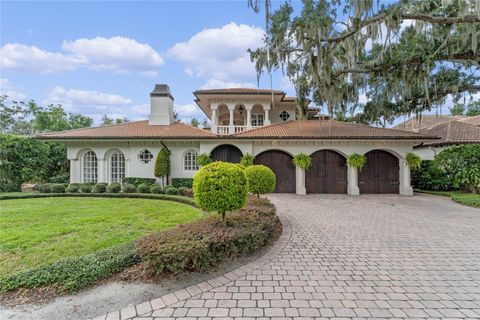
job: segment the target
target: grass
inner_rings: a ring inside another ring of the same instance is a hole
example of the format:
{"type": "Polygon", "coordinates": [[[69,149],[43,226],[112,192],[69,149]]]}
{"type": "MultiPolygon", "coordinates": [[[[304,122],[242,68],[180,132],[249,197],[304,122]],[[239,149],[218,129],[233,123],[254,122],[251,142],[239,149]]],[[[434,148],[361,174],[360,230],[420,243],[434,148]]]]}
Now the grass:
{"type": "Polygon", "coordinates": [[[149,233],[191,221],[201,216],[201,212],[197,209],[190,206],[170,201],[163,201],[147,199],[99,198],[77,198],[63,197],[55,198],[22,199],[3,201],[0,206],[0,275],[8,275],[31,268],[52,263],[63,258],[81,256],[116,245],[127,243],[149,233]]]}
{"type": "Polygon", "coordinates": [[[480,194],[476,194],[466,193],[459,191],[430,191],[418,190],[419,192],[437,195],[441,196],[445,196],[449,197],[454,201],[461,204],[472,207],[480,208],[480,194]]]}

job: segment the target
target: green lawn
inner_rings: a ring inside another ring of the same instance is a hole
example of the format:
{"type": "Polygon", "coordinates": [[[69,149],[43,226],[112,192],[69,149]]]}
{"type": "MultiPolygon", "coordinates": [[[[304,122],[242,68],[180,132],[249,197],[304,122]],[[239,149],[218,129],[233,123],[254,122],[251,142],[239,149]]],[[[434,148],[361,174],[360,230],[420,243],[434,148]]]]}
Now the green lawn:
{"type": "Polygon", "coordinates": [[[5,200],[0,202],[0,275],[12,274],[29,268],[51,263],[66,257],[79,256],[119,244],[128,242],[153,231],[170,227],[193,220],[201,216],[201,212],[197,209],[190,206],[170,201],[145,199],[101,198],[66,198],[48,198],[5,200]]]}
{"type": "Polygon", "coordinates": [[[464,192],[456,191],[427,191],[419,190],[419,192],[437,195],[450,197],[452,200],[458,203],[469,206],[474,207],[480,208],[480,194],[462,193],[464,192]]]}

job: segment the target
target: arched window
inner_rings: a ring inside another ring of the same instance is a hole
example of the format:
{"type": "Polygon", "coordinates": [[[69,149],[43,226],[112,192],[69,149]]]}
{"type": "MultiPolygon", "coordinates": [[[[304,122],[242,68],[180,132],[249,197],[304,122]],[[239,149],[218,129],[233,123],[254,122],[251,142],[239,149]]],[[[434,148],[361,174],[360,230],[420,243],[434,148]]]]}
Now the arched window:
{"type": "Polygon", "coordinates": [[[197,152],[193,150],[188,150],[190,151],[185,152],[184,157],[184,170],[187,171],[195,171],[199,169],[199,165],[197,163],[197,152]]]}
{"type": "Polygon", "coordinates": [[[111,152],[110,161],[110,182],[113,183],[115,182],[120,183],[122,182],[124,177],[125,177],[125,159],[124,155],[121,151],[117,150],[112,153],[111,152]]]}
{"type": "Polygon", "coordinates": [[[82,182],[85,183],[96,183],[98,178],[98,166],[96,154],[91,149],[83,154],[82,161],[82,182]]]}

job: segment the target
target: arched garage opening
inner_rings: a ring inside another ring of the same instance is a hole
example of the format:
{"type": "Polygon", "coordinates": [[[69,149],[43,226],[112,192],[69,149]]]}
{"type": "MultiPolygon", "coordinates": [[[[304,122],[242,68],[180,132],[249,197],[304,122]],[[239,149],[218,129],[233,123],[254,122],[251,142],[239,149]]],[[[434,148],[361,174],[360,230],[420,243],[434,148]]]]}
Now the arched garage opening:
{"type": "Polygon", "coordinates": [[[257,155],[254,160],[255,164],[261,164],[266,166],[270,168],[275,173],[276,179],[276,187],[274,192],[279,193],[295,193],[296,189],[295,174],[295,168],[292,162],[292,156],[285,152],[278,150],[268,150],[257,155]]]}
{"type": "Polygon", "coordinates": [[[318,193],[339,194],[343,194],[347,193],[347,166],[345,157],[337,152],[330,150],[319,150],[311,155],[312,161],[312,165],[306,172],[306,189],[307,193],[318,193]]]}
{"type": "Polygon", "coordinates": [[[212,150],[211,155],[211,157],[213,161],[221,161],[235,163],[239,163],[240,159],[243,155],[239,148],[233,145],[227,144],[223,145],[221,145],[212,150]]]}
{"type": "Polygon", "coordinates": [[[399,194],[399,159],[391,153],[381,150],[372,150],[365,155],[367,159],[366,164],[359,172],[358,179],[360,194],[399,194]]]}

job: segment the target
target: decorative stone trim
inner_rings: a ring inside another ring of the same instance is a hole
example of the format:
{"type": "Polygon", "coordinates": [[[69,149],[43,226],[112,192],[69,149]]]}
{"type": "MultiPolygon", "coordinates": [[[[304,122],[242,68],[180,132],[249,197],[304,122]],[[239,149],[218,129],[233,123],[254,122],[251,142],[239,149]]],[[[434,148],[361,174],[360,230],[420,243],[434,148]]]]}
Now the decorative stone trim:
{"type": "Polygon", "coordinates": [[[283,250],[291,238],[292,232],[291,222],[285,217],[278,215],[283,226],[283,230],[281,235],[266,254],[255,260],[223,275],[176,291],[162,296],[158,298],[135,305],[129,306],[119,311],[110,312],[104,315],[93,318],[92,320],[100,320],[119,319],[124,320],[136,317],[149,317],[155,311],[163,309],[182,301],[199,296],[203,293],[227,284],[238,279],[243,276],[247,275],[266,264],[279,255],[283,250]]]}

